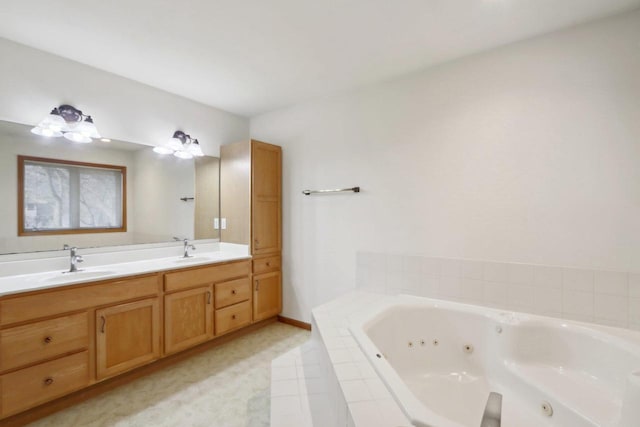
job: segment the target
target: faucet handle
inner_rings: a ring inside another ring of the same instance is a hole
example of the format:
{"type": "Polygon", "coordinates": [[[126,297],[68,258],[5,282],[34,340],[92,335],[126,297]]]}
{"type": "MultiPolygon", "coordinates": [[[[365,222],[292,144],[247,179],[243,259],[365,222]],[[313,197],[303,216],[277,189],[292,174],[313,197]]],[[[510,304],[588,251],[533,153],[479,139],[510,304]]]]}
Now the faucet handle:
{"type": "Polygon", "coordinates": [[[75,258],[75,262],[80,263],[82,263],[84,260],[82,255],[76,255],[75,258]]]}

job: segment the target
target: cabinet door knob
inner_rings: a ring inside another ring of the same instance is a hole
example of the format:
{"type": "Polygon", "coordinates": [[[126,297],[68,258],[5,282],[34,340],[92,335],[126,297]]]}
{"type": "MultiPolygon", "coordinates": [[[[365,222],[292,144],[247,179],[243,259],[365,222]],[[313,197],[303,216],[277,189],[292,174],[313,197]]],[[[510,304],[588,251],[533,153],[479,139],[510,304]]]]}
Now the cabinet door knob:
{"type": "Polygon", "coordinates": [[[236,314],[232,315],[232,319],[235,320],[236,319],[236,315],[234,315],[236,314]]]}
{"type": "Polygon", "coordinates": [[[236,290],[235,289],[230,292],[234,295],[236,294],[236,290]]]}
{"type": "Polygon", "coordinates": [[[43,341],[44,341],[45,344],[48,344],[52,342],[53,340],[54,339],[50,336],[46,336],[43,341]]]}
{"type": "Polygon", "coordinates": [[[271,265],[270,261],[267,261],[266,264],[267,267],[270,267],[271,265]]]}
{"type": "Polygon", "coordinates": [[[49,385],[53,384],[54,380],[52,377],[48,377],[44,379],[44,383],[45,385],[49,385]]]}

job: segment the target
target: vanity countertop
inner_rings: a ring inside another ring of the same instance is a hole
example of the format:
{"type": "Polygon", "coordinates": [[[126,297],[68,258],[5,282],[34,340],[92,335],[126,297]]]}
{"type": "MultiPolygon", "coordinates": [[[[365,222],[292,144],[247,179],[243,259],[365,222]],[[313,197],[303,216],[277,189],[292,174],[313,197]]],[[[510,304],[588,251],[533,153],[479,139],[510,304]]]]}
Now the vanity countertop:
{"type": "Polygon", "coordinates": [[[200,266],[238,260],[251,259],[250,255],[229,251],[213,251],[199,253],[190,258],[175,257],[177,256],[141,260],[130,262],[116,263],[83,268],[81,264],[79,272],[69,273],[64,273],[60,270],[37,273],[15,275],[0,277],[0,297],[13,294],[52,288],[87,282],[99,281],[122,277],[162,271],[174,270],[196,266],[200,266]]]}

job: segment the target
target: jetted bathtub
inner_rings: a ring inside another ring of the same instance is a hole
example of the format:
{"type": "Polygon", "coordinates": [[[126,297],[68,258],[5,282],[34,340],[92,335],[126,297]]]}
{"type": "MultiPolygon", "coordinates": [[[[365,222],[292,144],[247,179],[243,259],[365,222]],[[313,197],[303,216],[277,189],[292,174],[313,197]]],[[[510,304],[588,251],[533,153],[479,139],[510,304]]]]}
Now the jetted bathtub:
{"type": "Polygon", "coordinates": [[[351,325],[351,332],[385,384],[411,422],[416,426],[449,427],[480,427],[491,392],[502,394],[501,427],[535,427],[550,426],[573,427],[609,426],[614,427],[640,427],[640,333],[626,330],[464,304],[403,295],[390,298],[391,302],[365,320],[351,325]]]}

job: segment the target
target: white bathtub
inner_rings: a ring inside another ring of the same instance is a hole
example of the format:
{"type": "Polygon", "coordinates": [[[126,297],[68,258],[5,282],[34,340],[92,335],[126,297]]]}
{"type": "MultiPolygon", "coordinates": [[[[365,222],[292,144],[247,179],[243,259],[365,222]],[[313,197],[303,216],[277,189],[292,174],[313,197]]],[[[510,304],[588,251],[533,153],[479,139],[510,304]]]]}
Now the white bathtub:
{"type": "Polygon", "coordinates": [[[588,324],[476,306],[409,296],[393,297],[389,306],[371,314],[366,320],[352,324],[351,332],[406,415],[415,426],[452,427],[479,427],[490,392],[502,393],[502,427],[583,426],[640,427],[640,333],[588,324]]]}

